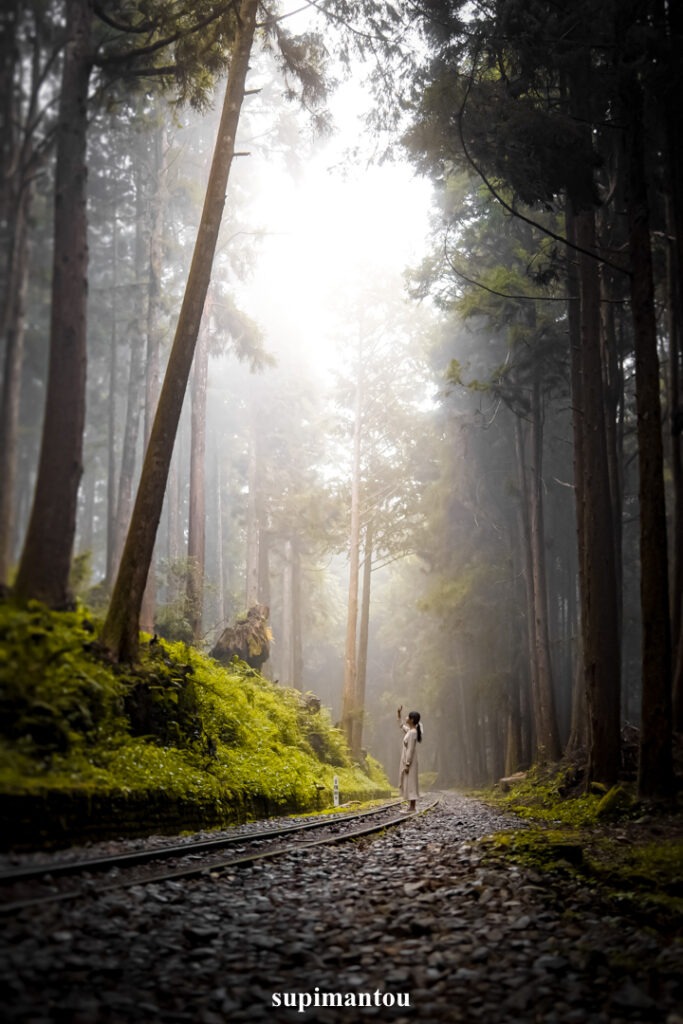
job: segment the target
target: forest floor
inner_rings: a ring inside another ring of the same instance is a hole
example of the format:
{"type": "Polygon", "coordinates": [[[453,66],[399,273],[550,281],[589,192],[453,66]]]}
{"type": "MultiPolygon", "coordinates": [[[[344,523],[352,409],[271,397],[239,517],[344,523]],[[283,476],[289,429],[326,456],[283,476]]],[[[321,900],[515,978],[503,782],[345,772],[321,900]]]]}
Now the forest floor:
{"type": "Polygon", "coordinates": [[[375,839],[299,853],[237,870],[233,876],[151,885],[23,911],[4,928],[0,981],[5,991],[4,1020],[29,1024],[118,1024],[123,1022],[215,1024],[304,1021],[334,1024],[359,1021],[482,1022],[489,1024],[584,1024],[683,1023],[683,941],[680,911],[680,861],[676,896],[674,861],[663,854],[659,889],[648,874],[643,893],[634,874],[627,889],[628,865],[603,851],[650,847],[680,851],[680,823],[674,815],[557,830],[552,822],[533,825],[479,800],[448,792],[436,808],[375,839]],[[619,868],[620,884],[601,873],[606,858],[619,868]]]}

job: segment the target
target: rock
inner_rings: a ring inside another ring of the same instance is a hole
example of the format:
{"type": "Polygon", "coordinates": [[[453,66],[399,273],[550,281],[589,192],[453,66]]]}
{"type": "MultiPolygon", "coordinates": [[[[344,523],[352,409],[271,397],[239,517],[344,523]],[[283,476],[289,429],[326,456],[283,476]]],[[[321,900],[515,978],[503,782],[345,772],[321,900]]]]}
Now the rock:
{"type": "Polygon", "coordinates": [[[132,1024],[216,1024],[216,1020],[253,1024],[307,1021],[337,1024],[368,1018],[390,1024],[525,1024],[535,1019],[548,1024],[598,1024],[652,1021],[680,1024],[679,950],[622,913],[606,912],[593,890],[563,876],[550,877],[486,857],[476,839],[516,822],[465,798],[448,794],[440,808],[368,843],[322,848],[237,871],[230,877],[127,890],[31,911],[3,921],[0,983],[4,983],[3,1024],[108,1024],[120,1021],[132,1024]],[[273,992],[320,992],[409,992],[410,1009],[319,1007],[305,1014],[277,1011],[272,1005],[273,992]],[[635,965],[630,980],[624,978],[624,959],[635,965]],[[656,984],[657,1003],[648,995],[648,984],[656,984]],[[154,896],[163,892],[169,899],[163,903],[154,896]]]}
{"type": "Polygon", "coordinates": [[[626,1010],[647,1011],[652,1010],[656,1005],[655,1001],[641,989],[628,979],[624,985],[613,994],[611,1000],[612,1004],[618,1008],[626,1010]]]}

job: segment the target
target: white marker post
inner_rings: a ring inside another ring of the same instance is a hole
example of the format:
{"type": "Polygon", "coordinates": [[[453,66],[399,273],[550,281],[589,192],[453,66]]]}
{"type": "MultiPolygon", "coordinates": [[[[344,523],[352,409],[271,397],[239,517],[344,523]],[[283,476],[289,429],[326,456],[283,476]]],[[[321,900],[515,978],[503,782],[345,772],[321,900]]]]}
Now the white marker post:
{"type": "Polygon", "coordinates": [[[333,779],[333,799],[334,807],[339,807],[339,781],[338,776],[335,775],[333,779]]]}

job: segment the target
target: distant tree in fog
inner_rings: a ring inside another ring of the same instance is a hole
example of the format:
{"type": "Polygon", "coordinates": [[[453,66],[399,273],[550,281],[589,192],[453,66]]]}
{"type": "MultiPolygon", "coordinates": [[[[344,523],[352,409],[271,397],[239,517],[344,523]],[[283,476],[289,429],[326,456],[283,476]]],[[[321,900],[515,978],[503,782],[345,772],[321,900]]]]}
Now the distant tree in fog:
{"type": "MultiPolygon", "coordinates": [[[[418,162],[444,182],[452,166],[471,168],[508,213],[537,224],[542,209],[564,216],[564,228],[544,226],[548,238],[566,247],[574,421],[575,486],[581,590],[583,673],[589,721],[589,777],[611,783],[618,775],[620,710],[619,557],[614,545],[614,520],[620,512],[614,426],[606,427],[606,381],[613,381],[604,353],[613,353],[601,307],[623,296],[623,289],[600,294],[612,274],[631,285],[631,336],[635,355],[641,522],[640,562],[643,639],[640,787],[642,794],[666,793],[671,787],[671,668],[667,574],[667,553],[660,401],[661,381],[654,324],[651,199],[655,181],[664,181],[671,200],[673,249],[680,252],[680,187],[680,143],[673,140],[669,114],[673,96],[680,97],[681,75],[661,75],[662,66],[673,68],[681,41],[681,18],[662,5],[629,3],[603,6],[597,18],[586,0],[576,0],[559,10],[541,0],[520,7],[516,3],[486,4],[473,13],[466,4],[431,4],[422,21],[430,52],[418,74],[421,88],[409,141],[418,162]],[[628,215],[628,231],[618,228],[621,201],[628,215]],[[649,131],[657,139],[652,147],[645,144],[649,131]],[[591,25],[589,36],[578,26],[591,25]]],[[[680,601],[673,620],[680,649],[680,601]]],[[[670,296],[677,324],[681,301],[670,296]]],[[[680,367],[680,346],[675,343],[672,357],[680,367]]],[[[680,459],[680,441],[674,441],[674,462],[680,459]]],[[[673,551],[674,572],[680,556],[673,551]]]]}
{"type": "Polygon", "coordinates": [[[181,82],[180,92],[200,103],[213,74],[225,66],[226,50],[235,25],[231,3],[218,8],[197,3],[170,11],[163,4],[129,20],[99,11],[101,22],[96,23],[93,0],[65,0],[62,66],[57,117],[54,198],[54,255],[52,287],[49,370],[39,468],[30,519],[14,586],[15,597],[22,601],[36,597],[57,608],[69,601],[69,572],[76,521],[77,497],[81,473],[86,381],[86,304],[88,269],[86,199],[88,111],[91,76],[96,66],[120,81],[144,74],[166,83],[181,82]],[[141,31],[155,42],[141,42],[141,31]]]}

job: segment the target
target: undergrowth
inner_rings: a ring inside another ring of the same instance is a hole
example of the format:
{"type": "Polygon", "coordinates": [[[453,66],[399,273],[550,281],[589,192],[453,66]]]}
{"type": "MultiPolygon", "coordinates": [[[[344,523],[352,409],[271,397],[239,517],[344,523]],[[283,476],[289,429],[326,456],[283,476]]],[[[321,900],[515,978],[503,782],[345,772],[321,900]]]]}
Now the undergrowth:
{"type": "Polygon", "coordinates": [[[315,698],[271,683],[240,661],[226,669],[187,645],[147,638],[141,646],[140,662],[135,667],[110,664],[98,646],[96,627],[84,610],[55,613],[34,602],[25,610],[4,602],[0,606],[0,793],[43,795],[53,790],[119,794],[162,792],[178,798],[203,800],[214,797],[224,801],[260,797],[278,804],[289,802],[302,810],[331,803],[334,775],[338,775],[340,792],[370,798],[389,793],[389,786],[380,765],[369,757],[364,765],[353,764],[343,737],[315,698]]]}
{"type": "Polygon", "coordinates": [[[680,813],[674,808],[656,813],[640,804],[628,785],[610,787],[595,786],[587,793],[572,784],[575,766],[555,765],[533,769],[502,792],[499,787],[477,794],[479,798],[523,819],[520,829],[497,833],[483,841],[484,850],[551,877],[573,877],[591,886],[597,897],[613,910],[626,910],[653,925],[675,932],[680,930],[683,908],[683,824],[680,813]]]}

